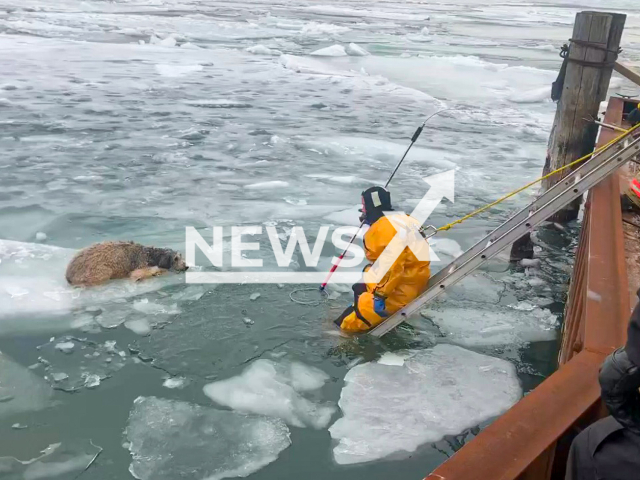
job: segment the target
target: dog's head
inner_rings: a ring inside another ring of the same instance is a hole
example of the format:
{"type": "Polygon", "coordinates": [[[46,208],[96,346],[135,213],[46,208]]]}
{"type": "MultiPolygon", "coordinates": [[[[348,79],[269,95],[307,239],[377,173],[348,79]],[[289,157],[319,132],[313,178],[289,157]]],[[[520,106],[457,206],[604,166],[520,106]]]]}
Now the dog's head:
{"type": "Polygon", "coordinates": [[[158,267],[169,270],[180,272],[185,271],[189,268],[181,254],[175,251],[170,250],[166,250],[161,256],[158,263],[158,267]]]}

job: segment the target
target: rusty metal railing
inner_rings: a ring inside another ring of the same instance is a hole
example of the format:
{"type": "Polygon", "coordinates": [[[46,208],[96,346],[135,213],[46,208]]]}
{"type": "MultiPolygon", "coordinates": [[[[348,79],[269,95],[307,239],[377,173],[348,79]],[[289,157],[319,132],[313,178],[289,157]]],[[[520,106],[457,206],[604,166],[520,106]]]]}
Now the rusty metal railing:
{"type": "MultiPolygon", "coordinates": [[[[603,414],[597,377],[600,366],[609,353],[624,343],[630,310],[623,236],[618,174],[616,173],[592,189],[588,196],[565,313],[562,342],[558,370],[427,477],[428,480],[542,480],[563,478],[568,446],[576,432],[603,414]]],[[[605,118],[606,124],[621,125],[624,102],[618,98],[611,98],[605,118]]],[[[603,130],[597,145],[603,145],[615,137],[615,131],[603,130]]]]}

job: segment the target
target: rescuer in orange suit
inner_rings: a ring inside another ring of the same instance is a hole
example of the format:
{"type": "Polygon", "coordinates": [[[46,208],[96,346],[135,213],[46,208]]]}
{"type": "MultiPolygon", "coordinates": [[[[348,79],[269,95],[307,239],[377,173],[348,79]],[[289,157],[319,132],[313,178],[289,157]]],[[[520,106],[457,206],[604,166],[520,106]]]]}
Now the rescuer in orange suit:
{"type": "Polygon", "coordinates": [[[421,226],[418,221],[405,213],[392,213],[390,193],[382,187],[372,187],[362,193],[362,220],[370,226],[363,239],[365,254],[371,264],[365,266],[363,282],[353,285],[354,304],[346,309],[335,322],[343,331],[352,333],[365,332],[378,325],[386,318],[402,308],[416,298],[426,289],[430,276],[430,266],[428,245],[420,231],[421,226]],[[373,266],[378,259],[380,266],[386,262],[392,264],[380,281],[376,282],[367,281],[374,272],[373,266]],[[408,243],[401,243],[405,240],[412,241],[413,250],[408,247],[408,243]],[[398,238],[392,243],[397,234],[398,238]]]}

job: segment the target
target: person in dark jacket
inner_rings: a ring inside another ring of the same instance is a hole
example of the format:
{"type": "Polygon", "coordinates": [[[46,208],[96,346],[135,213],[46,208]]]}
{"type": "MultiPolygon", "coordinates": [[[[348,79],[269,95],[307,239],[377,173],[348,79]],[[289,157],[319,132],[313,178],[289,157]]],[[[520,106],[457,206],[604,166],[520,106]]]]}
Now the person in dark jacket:
{"type": "MultiPolygon", "coordinates": [[[[601,368],[599,377],[602,398],[611,415],[593,424],[578,435],[571,446],[565,480],[640,480],[640,394],[639,390],[640,386],[640,303],[638,303],[632,313],[628,330],[628,338],[625,347],[618,349],[607,357],[601,368]]],[[[637,293],[640,299],[640,289],[637,293]]]]}
{"type": "Polygon", "coordinates": [[[640,102],[633,111],[631,111],[627,118],[627,120],[630,124],[633,127],[639,124],[640,124],[640,102]]]}

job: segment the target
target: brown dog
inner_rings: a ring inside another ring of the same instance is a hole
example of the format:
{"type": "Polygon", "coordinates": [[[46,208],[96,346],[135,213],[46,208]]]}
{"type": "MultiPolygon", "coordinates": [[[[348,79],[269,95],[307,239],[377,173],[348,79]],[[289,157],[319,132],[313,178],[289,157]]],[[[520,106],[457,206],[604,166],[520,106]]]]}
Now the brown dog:
{"type": "Polygon", "coordinates": [[[100,284],[112,279],[130,278],[135,281],[163,274],[169,270],[176,271],[184,271],[189,268],[180,254],[170,249],[149,247],[131,242],[103,242],[88,247],[77,253],[68,266],[66,272],[66,278],[69,284],[76,286],[91,286],[100,284]]]}

